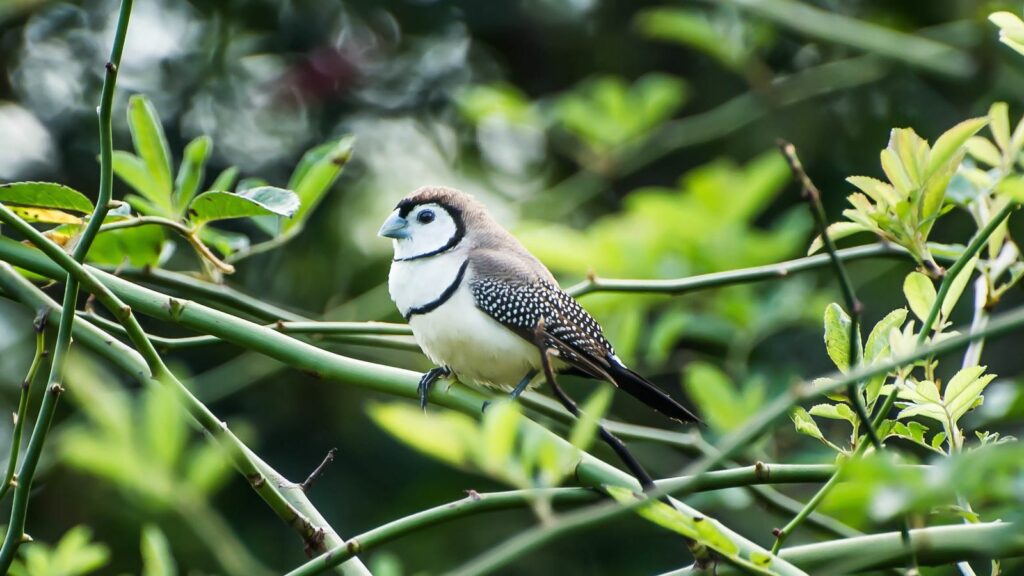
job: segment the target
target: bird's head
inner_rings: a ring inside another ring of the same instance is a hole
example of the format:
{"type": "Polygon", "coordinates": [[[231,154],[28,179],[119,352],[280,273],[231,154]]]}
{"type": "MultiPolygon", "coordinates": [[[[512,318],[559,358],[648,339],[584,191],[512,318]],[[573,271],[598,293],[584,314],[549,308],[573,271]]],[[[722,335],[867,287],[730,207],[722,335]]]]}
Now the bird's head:
{"type": "Polygon", "coordinates": [[[482,206],[469,195],[454,189],[442,187],[422,187],[401,200],[379,230],[378,235],[393,239],[396,260],[414,259],[442,253],[457,247],[467,234],[467,223],[484,214],[482,206]]]}

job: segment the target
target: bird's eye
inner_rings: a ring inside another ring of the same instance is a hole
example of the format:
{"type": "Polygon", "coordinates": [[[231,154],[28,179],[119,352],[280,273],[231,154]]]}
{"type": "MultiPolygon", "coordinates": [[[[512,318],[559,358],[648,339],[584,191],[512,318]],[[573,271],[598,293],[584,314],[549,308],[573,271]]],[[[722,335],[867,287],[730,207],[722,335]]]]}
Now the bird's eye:
{"type": "Polygon", "coordinates": [[[431,210],[424,210],[419,212],[417,216],[417,221],[423,224],[427,224],[435,220],[435,213],[431,210]]]}

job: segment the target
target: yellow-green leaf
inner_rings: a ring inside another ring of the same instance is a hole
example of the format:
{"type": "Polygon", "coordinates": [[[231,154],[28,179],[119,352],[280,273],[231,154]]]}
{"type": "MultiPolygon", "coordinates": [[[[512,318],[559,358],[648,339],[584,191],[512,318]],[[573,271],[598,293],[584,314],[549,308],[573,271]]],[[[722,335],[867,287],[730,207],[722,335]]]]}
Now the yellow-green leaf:
{"type": "Polygon", "coordinates": [[[469,451],[469,440],[474,439],[477,433],[476,423],[470,417],[452,412],[433,414],[424,413],[420,408],[398,403],[372,404],[368,409],[371,419],[379,426],[405,444],[431,457],[456,466],[468,465],[469,451]]]}
{"type": "Polygon", "coordinates": [[[927,173],[929,177],[935,173],[953,158],[969,139],[988,123],[988,118],[981,117],[962,121],[943,133],[936,141],[929,155],[927,173]]]}
{"type": "Polygon", "coordinates": [[[825,309],[824,320],[824,339],[827,353],[839,370],[845,373],[849,369],[850,353],[850,334],[851,320],[847,313],[836,303],[832,303],[825,309]]]}
{"type": "Polygon", "coordinates": [[[909,304],[911,309],[918,318],[922,320],[927,319],[929,313],[937,297],[935,288],[931,280],[925,275],[916,271],[910,273],[905,279],[903,287],[904,294],[909,304]]]}

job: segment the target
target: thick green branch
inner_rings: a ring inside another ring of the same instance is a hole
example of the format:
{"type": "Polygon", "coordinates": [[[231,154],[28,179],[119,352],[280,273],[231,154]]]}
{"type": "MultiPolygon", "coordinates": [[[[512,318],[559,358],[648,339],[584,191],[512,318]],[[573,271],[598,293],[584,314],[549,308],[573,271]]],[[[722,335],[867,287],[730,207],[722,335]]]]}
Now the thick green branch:
{"type": "MultiPolygon", "coordinates": [[[[982,524],[950,525],[911,530],[910,541],[920,563],[927,566],[946,565],[963,560],[1018,556],[1024,555],[1024,529],[1018,524],[1003,521],[982,524]]],[[[787,548],[781,551],[780,556],[811,573],[845,574],[900,566],[906,551],[900,532],[888,532],[787,548]]],[[[705,573],[690,567],[668,573],[662,576],[694,576],[705,573]]],[[[739,573],[727,566],[720,566],[716,573],[723,576],[739,573]]]]}

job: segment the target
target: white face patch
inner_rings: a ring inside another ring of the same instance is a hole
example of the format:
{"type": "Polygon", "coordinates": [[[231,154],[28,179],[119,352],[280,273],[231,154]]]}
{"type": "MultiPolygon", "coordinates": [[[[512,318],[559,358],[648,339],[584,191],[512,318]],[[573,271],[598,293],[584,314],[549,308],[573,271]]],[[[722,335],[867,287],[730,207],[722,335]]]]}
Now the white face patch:
{"type": "Polygon", "coordinates": [[[458,240],[459,230],[457,223],[450,213],[443,207],[434,203],[429,203],[414,207],[406,216],[408,237],[393,240],[395,259],[409,259],[444,250],[451,243],[458,240]]]}

